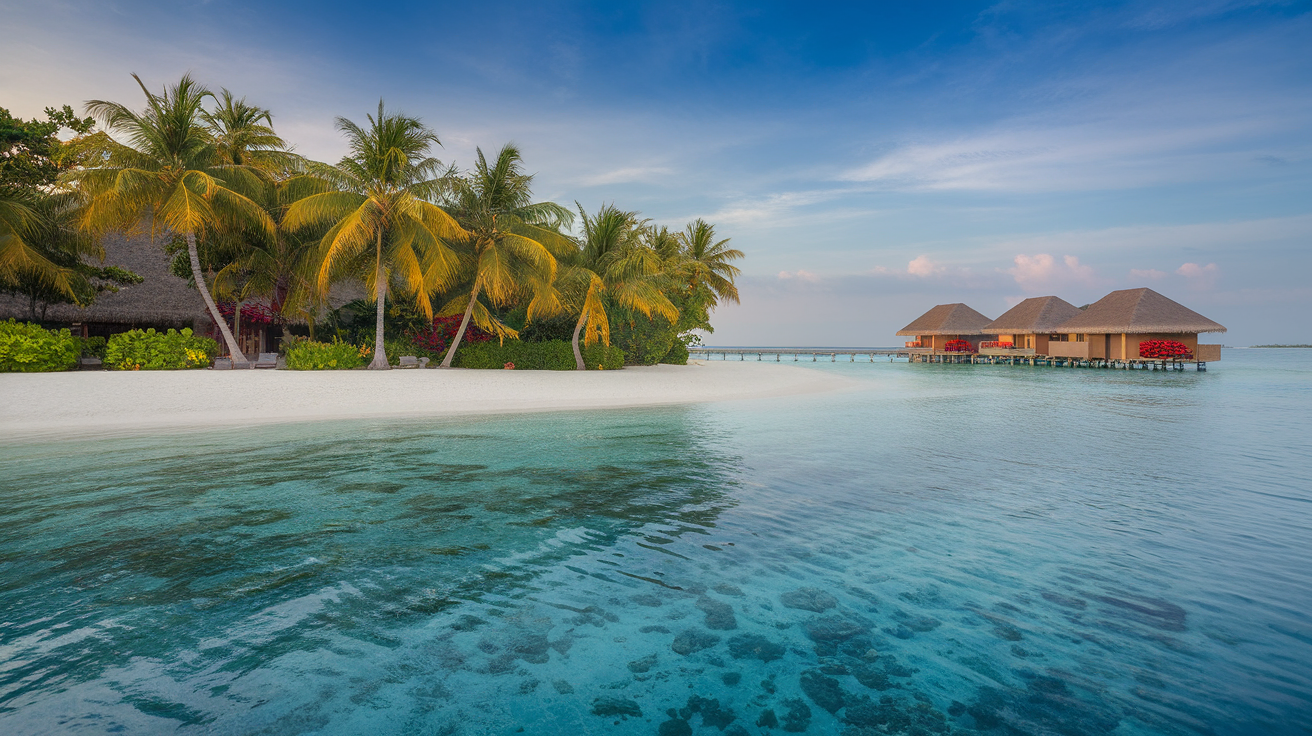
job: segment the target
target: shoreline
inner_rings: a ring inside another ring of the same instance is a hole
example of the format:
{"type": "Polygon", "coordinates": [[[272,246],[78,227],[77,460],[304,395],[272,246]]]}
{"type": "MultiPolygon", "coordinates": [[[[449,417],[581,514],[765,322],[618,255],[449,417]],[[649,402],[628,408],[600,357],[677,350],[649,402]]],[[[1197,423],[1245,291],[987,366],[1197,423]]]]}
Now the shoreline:
{"type": "Polygon", "coordinates": [[[372,371],[169,371],[0,374],[0,444],[18,444],[26,441],[337,420],[440,417],[628,408],[756,399],[840,390],[853,384],[848,378],[804,367],[766,364],[692,361],[686,366],[669,365],[629,367],[621,371],[510,371],[447,369],[372,371]]]}

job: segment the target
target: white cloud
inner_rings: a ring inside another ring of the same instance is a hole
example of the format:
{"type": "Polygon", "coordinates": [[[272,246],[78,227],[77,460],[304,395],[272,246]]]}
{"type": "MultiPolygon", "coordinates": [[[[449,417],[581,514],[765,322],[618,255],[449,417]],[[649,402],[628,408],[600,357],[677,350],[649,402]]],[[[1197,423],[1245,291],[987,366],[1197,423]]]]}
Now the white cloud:
{"type": "Polygon", "coordinates": [[[1093,267],[1080,263],[1078,256],[1065,255],[1059,263],[1051,254],[1041,253],[1035,255],[1017,254],[1013,260],[1015,265],[1005,271],[1011,274],[1018,284],[1029,289],[1044,289],[1059,285],[1072,283],[1093,284],[1098,280],[1093,267]]]}
{"type": "Polygon", "coordinates": [[[1191,262],[1182,264],[1176,273],[1186,278],[1196,287],[1209,287],[1216,283],[1220,270],[1216,263],[1209,263],[1205,266],[1191,262]]]}
{"type": "Polygon", "coordinates": [[[920,255],[908,263],[907,270],[908,274],[919,277],[924,278],[936,275],[944,272],[945,268],[934,262],[926,255],[920,255]]]}
{"type": "Polygon", "coordinates": [[[811,283],[819,283],[820,277],[815,274],[808,271],[799,269],[795,272],[781,271],[778,275],[779,280],[790,280],[794,279],[800,281],[811,283]]]}

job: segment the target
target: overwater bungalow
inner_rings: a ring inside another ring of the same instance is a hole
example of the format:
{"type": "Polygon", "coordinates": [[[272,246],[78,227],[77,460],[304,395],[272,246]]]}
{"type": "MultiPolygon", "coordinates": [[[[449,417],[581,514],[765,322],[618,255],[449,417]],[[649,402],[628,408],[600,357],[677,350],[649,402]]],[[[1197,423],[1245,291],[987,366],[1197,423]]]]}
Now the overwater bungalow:
{"type": "Polygon", "coordinates": [[[1047,355],[1050,342],[1066,341],[1069,336],[1058,329],[1061,324],[1082,313],[1080,309],[1056,296],[1032,297],[1024,300],[984,327],[984,331],[998,335],[996,340],[981,343],[980,352],[984,354],[1013,355],[1047,355]]]}
{"type": "Polygon", "coordinates": [[[977,352],[981,342],[993,339],[996,335],[984,328],[993,320],[962,303],[937,305],[896,333],[899,336],[911,336],[916,339],[905,344],[908,349],[919,350],[929,353],[952,352],[977,352]],[[970,349],[964,349],[967,343],[970,349]]]}
{"type": "Polygon", "coordinates": [[[1190,353],[1189,359],[1202,363],[1219,360],[1222,347],[1218,344],[1200,344],[1197,337],[1201,333],[1226,332],[1225,327],[1148,288],[1138,288],[1112,292],[1056,327],[1056,331],[1065,334],[1066,341],[1049,341],[1047,355],[1055,357],[1089,360],[1132,362],[1160,356],[1143,354],[1152,351],[1152,346],[1143,346],[1150,341],[1169,341],[1182,344],[1190,353]]]}

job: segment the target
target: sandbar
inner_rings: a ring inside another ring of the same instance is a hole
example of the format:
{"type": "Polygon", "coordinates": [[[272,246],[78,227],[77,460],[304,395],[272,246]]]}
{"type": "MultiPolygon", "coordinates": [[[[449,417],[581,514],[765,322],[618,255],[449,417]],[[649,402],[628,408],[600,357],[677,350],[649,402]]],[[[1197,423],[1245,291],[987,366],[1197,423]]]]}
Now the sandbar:
{"type": "Polygon", "coordinates": [[[813,368],[745,362],[695,361],[686,366],[629,367],[618,371],[525,371],[416,369],[384,371],[289,371],[285,370],[94,372],[0,374],[0,443],[45,438],[340,419],[445,416],[633,407],[753,399],[839,390],[852,385],[851,379],[813,368]]]}

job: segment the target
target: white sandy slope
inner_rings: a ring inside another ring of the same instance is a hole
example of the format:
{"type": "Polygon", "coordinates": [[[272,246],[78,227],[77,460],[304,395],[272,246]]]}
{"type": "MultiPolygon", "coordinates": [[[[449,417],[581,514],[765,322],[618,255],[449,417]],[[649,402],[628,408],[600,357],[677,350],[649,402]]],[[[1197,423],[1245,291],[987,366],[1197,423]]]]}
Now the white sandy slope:
{"type": "Polygon", "coordinates": [[[413,369],[385,371],[285,371],[78,372],[33,374],[0,374],[0,442],[21,441],[41,436],[64,436],[352,418],[413,417],[629,407],[749,399],[837,390],[850,385],[850,380],[823,371],[791,366],[715,361],[679,366],[630,367],[620,371],[522,371],[413,369]]]}

